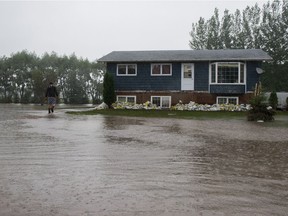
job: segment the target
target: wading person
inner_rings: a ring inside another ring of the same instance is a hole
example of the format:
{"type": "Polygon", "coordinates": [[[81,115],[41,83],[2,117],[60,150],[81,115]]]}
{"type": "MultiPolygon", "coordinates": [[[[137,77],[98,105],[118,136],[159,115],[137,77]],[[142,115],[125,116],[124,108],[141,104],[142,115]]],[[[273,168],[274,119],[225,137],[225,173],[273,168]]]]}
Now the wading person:
{"type": "Polygon", "coordinates": [[[56,104],[56,97],[58,97],[58,93],[56,87],[52,84],[54,83],[50,82],[48,87],[47,88],[45,96],[47,98],[48,104],[48,112],[49,114],[54,112],[54,108],[56,104]]]}

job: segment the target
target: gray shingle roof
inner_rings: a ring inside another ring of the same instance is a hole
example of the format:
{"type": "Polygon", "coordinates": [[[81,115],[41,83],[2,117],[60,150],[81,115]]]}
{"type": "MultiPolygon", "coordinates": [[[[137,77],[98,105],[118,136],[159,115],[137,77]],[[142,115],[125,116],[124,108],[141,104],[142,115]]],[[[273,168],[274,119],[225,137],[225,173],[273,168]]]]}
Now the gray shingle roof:
{"type": "Polygon", "coordinates": [[[201,61],[205,61],[238,60],[273,60],[267,53],[260,49],[227,49],[225,50],[177,50],[155,51],[114,51],[97,60],[100,62],[176,62],[201,61]]]}

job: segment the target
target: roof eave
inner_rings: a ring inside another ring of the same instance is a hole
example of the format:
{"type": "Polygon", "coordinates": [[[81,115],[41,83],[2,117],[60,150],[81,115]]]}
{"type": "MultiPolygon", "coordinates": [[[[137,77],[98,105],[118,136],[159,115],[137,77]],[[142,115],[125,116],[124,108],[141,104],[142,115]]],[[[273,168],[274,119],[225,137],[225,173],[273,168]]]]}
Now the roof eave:
{"type": "Polygon", "coordinates": [[[156,62],[193,62],[213,61],[271,61],[274,59],[270,58],[249,58],[251,59],[243,58],[225,58],[221,59],[187,59],[177,60],[173,59],[173,60],[166,59],[144,60],[123,60],[103,60],[99,59],[98,62],[114,63],[119,62],[156,62]]]}

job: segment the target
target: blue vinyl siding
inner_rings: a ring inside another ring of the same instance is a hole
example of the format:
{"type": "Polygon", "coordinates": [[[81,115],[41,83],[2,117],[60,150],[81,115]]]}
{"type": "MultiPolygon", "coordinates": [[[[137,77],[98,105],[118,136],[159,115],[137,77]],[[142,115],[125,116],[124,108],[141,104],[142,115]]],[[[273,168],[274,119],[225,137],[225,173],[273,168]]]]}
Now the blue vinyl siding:
{"type": "Polygon", "coordinates": [[[246,69],[246,83],[247,87],[246,91],[253,91],[255,87],[255,84],[259,81],[260,75],[256,72],[256,68],[259,67],[261,68],[261,62],[258,62],[254,61],[252,62],[247,62],[246,69]]]}
{"type": "MultiPolygon", "coordinates": [[[[117,76],[117,63],[107,63],[107,71],[113,74],[115,82],[115,90],[126,91],[140,90],[147,91],[162,91],[181,90],[181,62],[176,62],[172,63],[172,72],[172,76],[151,76],[151,63],[157,63],[155,62],[143,62],[137,63],[137,76],[117,76]]],[[[247,91],[252,91],[255,86],[255,83],[259,81],[259,75],[256,71],[256,67],[261,67],[261,62],[254,61],[252,62],[246,62],[246,83],[247,87],[245,89],[245,85],[210,85],[210,92],[219,94],[226,93],[244,93],[247,91]]],[[[203,62],[194,62],[194,91],[209,91],[209,61],[203,62]]],[[[135,62],[127,62],[123,64],[135,64],[135,62]]],[[[172,62],[164,62],[166,63],[170,63],[172,62]]]]}
{"type": "Polygon", "coordinates": [[[211,84],[210,87],[210,93],[223,94],[244,94],[245,92],[245,85],[215,85],[211,84]]]}
{"type": "Polygon", "coordinates": [[[195,63],[194,64],[194,90],[197,91],[208,91],[209,89],[209,62],[197,62],[195,63]]]}
{"type": "Polygon", "coordinates": [[[117,63],[107,63],[107,71],[114,75],[115,83],[115,89],[124,91],[135,90],[148,90],[146,91],[153,90],[159,91],[172,90],[181,90],[181,63],[172,63],[172,76],[151,76],[151,63],[137,63],[137,76],[116,76],[117,70],[117,63]]]}

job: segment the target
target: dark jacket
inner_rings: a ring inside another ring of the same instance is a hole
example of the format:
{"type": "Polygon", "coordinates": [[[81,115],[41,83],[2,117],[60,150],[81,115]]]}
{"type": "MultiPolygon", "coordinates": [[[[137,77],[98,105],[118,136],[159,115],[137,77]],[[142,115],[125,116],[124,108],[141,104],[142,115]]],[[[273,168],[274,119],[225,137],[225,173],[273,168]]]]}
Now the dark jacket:
{"type": "Polygon", "coordinates": [[[58,93],[56,87],[51,85],[51,86],[48,87],[46,91],[45,97],[54,97],[58,96],[58,93]]]}

